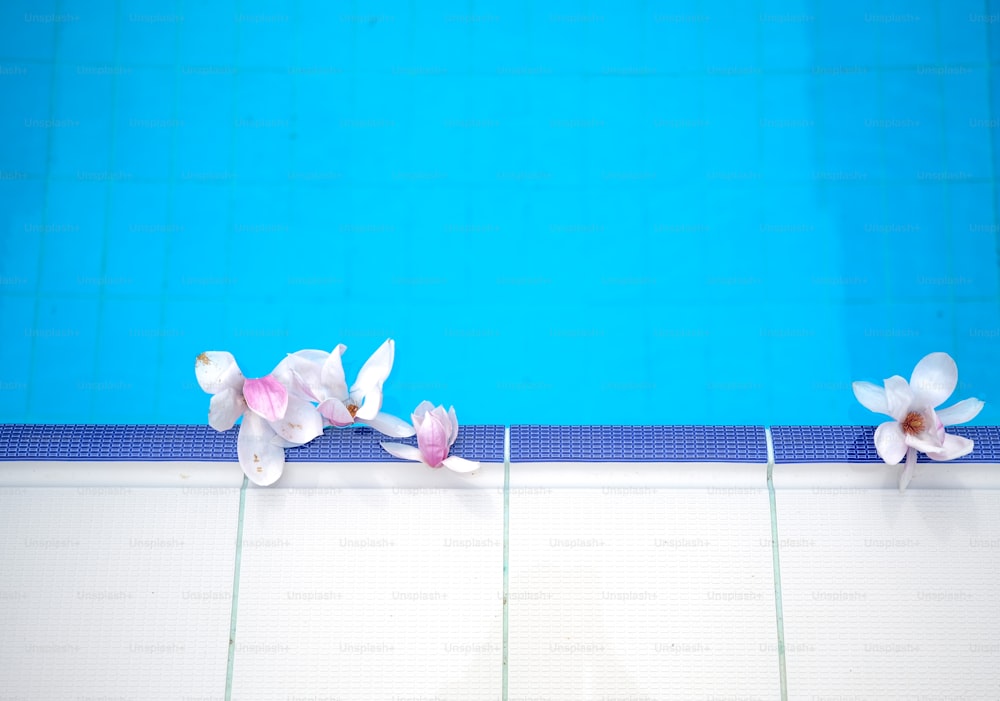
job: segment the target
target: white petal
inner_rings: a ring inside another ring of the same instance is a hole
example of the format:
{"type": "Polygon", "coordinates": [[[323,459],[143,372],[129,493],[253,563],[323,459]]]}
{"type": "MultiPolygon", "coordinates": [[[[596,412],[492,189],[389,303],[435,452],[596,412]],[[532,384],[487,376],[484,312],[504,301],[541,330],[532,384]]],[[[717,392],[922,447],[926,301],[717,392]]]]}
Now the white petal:
{"type": "Polygon", "coordinates": [[[367,425],[384,435],[400,438],[413,436],[416,432],[414,427],[402,419],[380,411],[373,419],[362,421],[367,425]]]}
{"type": "Polygon", "coordinates": [[[232,354],[224,351],[208,351],[197,356],[195,364],[196,379],[203,390],[208,393],[213,395],[226,389],[241,389],[244,378],[232,354]]]}
{"type": "Polygon", "coordinates": [[[312,349],[303,349],[290,354],[297,358],[321,367],[331,353],[325,351],[312,349]]]}
{"type": "Polygon", "coordinates": [[[348,347],[340,343],[329,355],[322,367],[321,374],[321,385],[326,393],[324,398],[335,398],[343,401],[348,398],[348,391],[341,357],[348,347]]]}
{"type": "Polygon", "coordinates": [[[382,388],[381,384],[368,389],[363,395],[355,395],[352,391],[352,397],[359,396],[357,400],[359,407],[356,413],[355,418],[359,421],[368,421],[374,418],[380,411],[383,399],[382,388]]]}
{"type": "Polygon", "coordinates": [[[975,398],[970,398],[961,401],[945,409],[937,411],[938,419],[945,425],[952,425],[964,423],[976,417],[984,406],[984,402],[975,398]]]}
{"type": "Polygon", "coordinates": [[[937,407],[951,396],[957,384],[958,372],[956,362],[946,353],[939,352],[929,354],[919,361],[911,376],[910,386],[918,402],[930,408],[937,407]]]}
{"type": "Polygon", "coordinates": [[[237,445],[239,461],[249,480],[260,486],[269,486],[279,479],[283,471],[285,459],[284,449],[272,442],[274,432],[266,421],[252,412],[248,412],[240,428],[237,445]]]}
{"type": "Polygon", "coordinates": [[[857,381],[852,384],[853,392],[860,403],[872,412],[889,415],[886,393],[884,388],[869,382],[857,381]]]}
{"type": "Polygon", "coordinates": [[[422,416],[428,413],[433,411],[435,407],[430,401],[424,400],[417,406],[413,413],[418,414],[422,416]]]}
{"type": "Polygon", "coordinates": [[[974,447],[974,441],[967,438],[951,434],[946,434],[942,450],[926,453],[932,460],[939,461],[943,461],[955,459],[971,453],[974,447]]]}
{"type": "Polygon", "coordinates": [[[412,413],[411,416],[412,423],[418,433],[419,432],[425,418],[435,407],[429,401],[423,400],[412,413]]]}
{"type": "Polygon", "coordinates": [[[913,392],[907,383],[905,379],[898,375],[886,379],[884,383],[886,395],[888,415],[892,417],[898,421],[902,421],[910,410],[914,400],[913,392]]]}
{"type": "Polygon", "coordinates": [[[443,466],[453,471],[460,473],[469,473],[478,470],[480,466],[479,462],[467,460],[456,456],[450,456],[442,462],[443,466]]]}
{"type": "Polygon", "coordinates": [[[322,391],[321,376],[321,369],[329,354],[324,351],[314,350],[301,350],[287,356],[281,361],[271,374],[287,387],[292,395],[318,402],[326,398],[326,394],[322,391]]]}
{"type": "Polygon", "coordinates": [[[452,446],[456,441],[458,434],[459,426],[456,413],[453,406],[449,408],[447,416],[449,421],[450,429],[449,446],[452,446]]]}
{"type": "Polygon", "coordinates": [[[271,422],[272,429],[285,441],[298,445],[307,443],[322,434],[323,430],[322,416],[316,408],[309,401],[293,398],[289,400],[287,409],[283,418],[277,421],[271,422]]]}
{"type": "Polygon", "coordinates": [[[388,442],[381,442],[380,444],[387,452],[396,457],[405,460],[423,462],[419,449],[414,446],[403,444],[388,442]]]}
{"type": "Polygon", "coordinates": [[[945,427],[934,409],[927,409],[924,411],[925,421],[928,427],[929,439],[937,445],[942,445],[946,435],[945,427]]]}
{"type": "Polygon", "coordinates": [[[237,419],[246,412],[247,407],[242,395],[237,389],[226,389],[212,396],[210,403],[209,417],[208,421],[210,426],[218,431],[224,431],[233,427],[237,419]]]}
{"type": "Polygon", "coordinates": [[[874,439],[876,451],[886,464],[895,465],[900,462],[906,453],[908,447],[904,439],[904,434],[898,423],[894,421],[881,423],[876,429],[874,439]]]}
{"type": "Polygon", "coordinates": [[[288,441],[284,439],[279,435],[275,434],[271,441],[273,445],[283,448],[288,448],[299,447],[301,444],[288,441]]]}
{"type": "Polygon", "coordinates": [[[904,492],[912,478],[916,463],[916,450],[910,449],[906,455],[906,462],[900,472],[898,485],[900,493],[904,492]]]}
{"type": "Polygon", "coordinates": [[[935,435],[929,431],[924,431],[919,434],[914,436],[904,434],[904,439],[907,445],[917,450],[928,454],[938,452],[943,448],[943,440],[939,441],[935,435]]]}
{"type": "Polygon", "coordinates": [[[390,374],[394,360],[394,343],[392,339],[388,339],[376,350],[360,369],[355,382],[351,388],[351,392],[360,391],[363,395],[376,386],[381,387],[390,374]]]}

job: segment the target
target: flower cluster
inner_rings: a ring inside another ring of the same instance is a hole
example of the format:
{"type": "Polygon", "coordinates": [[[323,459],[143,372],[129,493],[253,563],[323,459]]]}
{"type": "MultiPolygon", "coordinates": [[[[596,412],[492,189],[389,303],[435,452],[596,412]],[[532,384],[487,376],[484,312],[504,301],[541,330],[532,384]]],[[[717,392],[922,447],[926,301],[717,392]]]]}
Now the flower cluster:
{"type": "MultiPolygon", "coordinates": [[[[416,437],[417,445],[382,441],[381,447],[396,458],[420,462],[431,468],[445,467],[460,473],[474,472],[480,464],[449,454],[460,430],[455,410],[422,401],[411,415],[411,423],[381,411],[384,386],[394,363],[394,342],[388,338],[361,367],[354,383],[348,386],[342,361],[346,346],[338,345],[331,351],[303,350],[287,355],[270,374],[260,378],[245,378],[231,353],[213,350],[196,356],[195,373],[201,389],[212,395],[209,411],[209,425],[218,431],[230,430],[242,418],[237,445],[238,459],[249,480],[264,487],[277,481],[283,472],[286,448],[304,445],[322,435],[325,427],[346,427],[362,423],[391,438],[416,437]]],[[[855,396],[866,408],[892,418],[875,429],[874,442],[879,456],[890,466],[906,460],[899,476],[899,490],[904,492],[914,473],[918,451],[939,462],[968,455],[975,447],[970,439],[945,432],[944,426],[967,422],[979,414],[985,403],[975,398],[963,400],[946,409],[936,410],[957,387],[957,364],[946,352],[929,354],[916,365],[909,382],[897,375],[884,380],[883,387],[861,381],[852,383],[855,396]]]]}
{"type": "Polygon", "coordinates": [[[937,461],[951,460],[969,454],[975,447],[972,440],[945,432],[944,426],[967,422],[977,416],[985,404],[977,398],[966,399],[938,412],[935,408],[949,398],[956,388],[958,374],[956,362],[946,353],[930,353],[919,361],[914,369],[909,382],[897,375],[884,380],[883,388],[868,382],[853,382],[853,390],[858,401],[871,411],[889,416],[894,420],[878,425],[874,436],[875,448],[881,458],[889,465],[897,465],[905,458],[905,464],[899,475],[899,490],[904,491],[912,478],[918,451],[937,461]]]}
{"type": "Polygon", "coordinates": [[[342,427],[364,424],[389,437],[402,438],[416,435],[418,446],[382,442],[383,447],[394,456],[423,463],[431,467],[446,467],[459,472],[471,472],[478,468],[478,463],[447,455],[458,434],[458,423],[454,409],[435,408],[428,402],[421,403],[412,416],[412,425],[382,411],[383,386],[391,371],[394,360],[394,342],[390,338],[378,348],[360,369],[354,384],[347,385],[342,359],[347,346],[339,345],[332,351],[302,350],[288,355],[266,377],[246,379],[232,354],[224,351],[209,351],[198,355],[195,362],[195,374],[201,388],[212,396],[209,411],[209,425],[217,431],[227,431],[241,419],[237,447],[239,462],[250,481],[262,486],[271,485],[280,478],[284,468],[286,448],[304,445],[321,435],[325,427],[342,427]]]}

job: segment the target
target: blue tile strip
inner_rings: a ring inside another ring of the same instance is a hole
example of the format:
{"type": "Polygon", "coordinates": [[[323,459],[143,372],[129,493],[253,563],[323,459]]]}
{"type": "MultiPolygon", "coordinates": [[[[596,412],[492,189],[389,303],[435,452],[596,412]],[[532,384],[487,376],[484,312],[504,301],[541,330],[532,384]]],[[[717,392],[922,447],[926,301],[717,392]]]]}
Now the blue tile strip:
{"type": "MultiPolygon", "coordinates": [[[[767,447],[763,427],[745,426],[533,426],[519,425],[510,427],[510,461],[515,462],[767,462],[767,447]]],[[[221,433],[203,425],[96,425],[0,424],[0,461],[174,461],[235,462],[238,428],[221,433]]],[[[773,426],[774,464],[808,462],[881,462],[874,448],[872,426],[773,426]]],[[[397,462],[381,448],[380,441],[388,440],[415,445],[415,438],[390,439],[365,426],[347,429],[330,429],[310,444],[286,450],[287,462],[397,462]]],[[[492,425],[464,425],[451,453],[473,460],[503,463],[505,427],[492,425]]],[[[1000,463],[1000,426],[953,426],[946,430],[975,440],[975,451],[956,462],[1000,463]]],[[[921,454],[919,462],[932,462],[921,454]]]]}
{"type": "MultiPolygon", "coordinates": [[[[202,425],[86,425],[0,424],[0,461],[175,461],[236,462],[237,428],[221,433],[202,425]]],[[[398,460],[381,449],[380,442],[385,440],[415,444],[415,439],[390,439],[365,426],[347,429],[327,429],[323,436],[306,445],[286,450],[286,461],[291,462],[393,462],[398,460]]],[[[504,456],[504,426],[462,426],[452,453],[472,460],[501,463],[504,456]]]]}
{"type": "Polygon", "coordinates": [[[511,427],[511,462],[607,462],[611,461],[634,462],[767,462],[767,452],[764,428],[757,426],[554,426],[516,425],[511,427]]]}
{"type": "MultiPolygon", "coordinates": [[[[875,426],[774,426],[770,428],[773,441],[776,464],[801,463],[851,462],[862,463],[882,463],[874,447],[875,426]]],[[[976,444],[972,454],[951,462],[972,463],[1000,463],[1000,426],[949,426],[946,430],[951,433],[972,439],[976,444]]],[[[923,454],[918,454],[918,463],[933,462],[923,454]]]]}

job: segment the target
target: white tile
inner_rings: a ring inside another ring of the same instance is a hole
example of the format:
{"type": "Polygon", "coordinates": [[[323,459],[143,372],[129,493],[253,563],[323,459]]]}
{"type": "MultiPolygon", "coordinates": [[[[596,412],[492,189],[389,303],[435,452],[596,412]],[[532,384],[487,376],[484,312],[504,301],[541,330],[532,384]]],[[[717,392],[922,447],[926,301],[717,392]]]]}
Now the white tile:
{"type": "Polygon", "coordinates": [[[560,466],[564,482],[583,481],[586,487],[560,487],[550,465],[550,480],[539,479],[537,465],[511,465],[509,568],[509,699],[772,699],[780,696],[769,503],[762,466],[741,466],[744,479],[716,485],[717,475],[702,474],[713,486],[694,486],[698,466],[672,466],[658,471],[649,465],[605,466],[605,486],[594,485],[595,464],[560,466]],[[673,478],[676,487],[663,486],[673,478]]]}
{"type": "MultiPolygon", "coordinates": [[[[487,465],[471,480],[411,464],[359,466],[355,472],[344,466],[320,466],[327,485],[319,488],[251,489],[247,491],[232,699],[488,699],[500,699],[502,660],[503,528],[502,465],[487,465]]],[[[305,466],[289,465],[288,485],[316,480],[305,466]]]]}
{"type": "Polygon", "coordinates": [[[220,700],[224,697],[239,500],[239,488],[64,487],[0,486],[0,617],[4,633],[0,637],[0,688],[4,697],[19,699],[130,699],[141,700],[193,698],[220,700]]]}
{"type": "Polygon", "coordinates": [[[776,490],[789,699],[997,699],[1000,695],[1000,545],[1000,490],[983,490],[911,488],[901,495],[894,486],[886,489],[817,487],[776,490]]]}

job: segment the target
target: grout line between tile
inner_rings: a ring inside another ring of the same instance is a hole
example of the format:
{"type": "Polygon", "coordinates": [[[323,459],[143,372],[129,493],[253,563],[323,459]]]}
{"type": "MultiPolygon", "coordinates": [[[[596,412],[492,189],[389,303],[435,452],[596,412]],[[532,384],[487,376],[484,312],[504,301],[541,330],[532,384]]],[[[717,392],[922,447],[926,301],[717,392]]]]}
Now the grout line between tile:
{"type": "Polygon", "coordinates": [[[767,481],[770,509],[770,517],[775,598],[776,627],[781,697],[782,701],[788,700],[783,617],[783,609],[781,585],[779,547],[775,493],[773,483],[774,451],[770,426],[766,426],[765,435],[767,451],[767,481]]]}
{"type": "Polygon", "coordinates": [[[233,585],[231,599],[231,614],[225,688],[225,701],[231,701],[234,663],[239,591],[245,507],[245,501],[248,479],[244,476],[240,491],[234,567],[233,585]]]}
{"type": "Polygon", "coordinates": [[[508,701],[508,646],[509,580],[509,496],[510,474],[510,426],[505,426],[504,443],[503,534],[503,584],[502,639],[502,672],[501,676],[502,688],[502,701],[508,701]]]}

